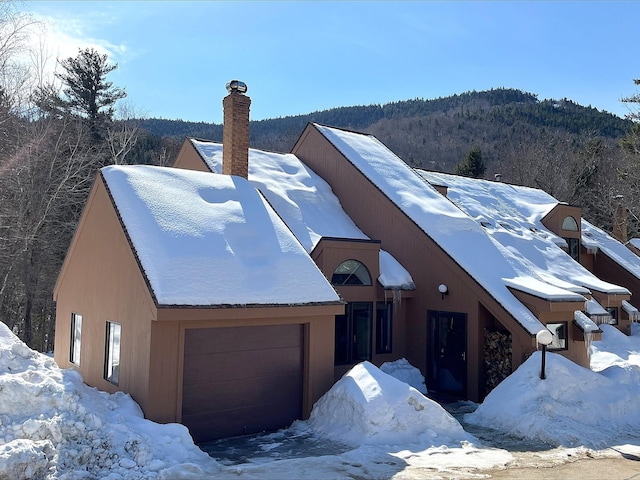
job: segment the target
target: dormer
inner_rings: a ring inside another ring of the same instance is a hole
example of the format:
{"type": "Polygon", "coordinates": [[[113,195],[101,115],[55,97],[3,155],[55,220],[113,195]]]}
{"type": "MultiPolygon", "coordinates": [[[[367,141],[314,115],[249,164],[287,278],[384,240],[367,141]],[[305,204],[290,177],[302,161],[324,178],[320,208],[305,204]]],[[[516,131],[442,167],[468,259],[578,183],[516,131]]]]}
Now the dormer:
{"type": "Polygon", "coordinates": [[[559,203],[546,215],[541,220],[542,224],[549,230],[565,240],[568,245],[564,248],[570,256],[579,262],[580,260],[581,219],[581,208],[562,203],[559,203]]]}

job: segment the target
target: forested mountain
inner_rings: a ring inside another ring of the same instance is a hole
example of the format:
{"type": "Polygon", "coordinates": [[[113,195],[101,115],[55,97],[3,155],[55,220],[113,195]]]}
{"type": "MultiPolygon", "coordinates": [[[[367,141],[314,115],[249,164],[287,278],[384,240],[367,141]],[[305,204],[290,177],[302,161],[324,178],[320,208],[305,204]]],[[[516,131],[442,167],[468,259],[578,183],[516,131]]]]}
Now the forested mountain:
{"type": "MultiPolygon", "coordinates": [[[[638,134],[630,135],[634,122],[594,108],[581,106],[570,100],[538,100],[537,95],[514,89],[499,88],[480,92],[474,91],[431,100],[415,99],[379,105],[343,107],[301,115],[250,122],[250,142],[252,147],[281,152],[290,150],[309,121],[373,134],[411,166],[453,173],[471,151],[481,160],[481,177],[493,179],[495,173],[500,173],[504,181],[543,189],[561,201],[582,206],[584,217],[607,230],[612,231],[612,214],[622,194],[630,214],[629,221],[630,234],[640,234],[640,216],[635,213],[638,195],[635,179],[637,153],[630,148],[638,134]]],[[[161,141],[164,151],[162,164],[174,158],[184,137],[196,137],[221,142],[223,125],[154,119],[140,120],[140,127],[149,140],[161,141]]],[[[138,145],[129,154],[128,163],[147,163],[158,155],[150,154],[148,141],[143,149],[138,145]],[[142,152],[147,158],[138,158],[142,152]]]]}
{"type": "MultiPolygon", "coordinates": [[[[481,148],[490,166],[505,162],[516,144],[533,143],[548,135],[567,134],[577,139],[581,137],[599,137],[609,140],[618,140],[629,131],[631,122],[604,111],[581,106],[569,100],[538,100],[536,95],[518,90],[501,88],[478,92],[469,92],[432,100],[416,99],[377,105],[342,107],[301,115],[250,122],[251,145],[256,148],[285,152],[289,151],[308,122],[315,122],[374,134],[398,155],[412,165],[438,170],[453,172],[455,166],[474,145],[481,148]]],[[[153,135],[178,138],[193,137],[222,141],[222,125],[178,120],[148,119],[141,121],[141,127],[153,135]]]]}

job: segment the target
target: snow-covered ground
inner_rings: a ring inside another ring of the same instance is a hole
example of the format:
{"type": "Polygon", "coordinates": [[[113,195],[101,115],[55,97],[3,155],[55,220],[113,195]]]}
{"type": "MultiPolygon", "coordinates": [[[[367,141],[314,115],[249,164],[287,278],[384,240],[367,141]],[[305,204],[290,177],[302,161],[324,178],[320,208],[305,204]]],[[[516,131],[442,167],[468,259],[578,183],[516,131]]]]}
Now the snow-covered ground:
{"type": "MultiPolygon", "coordinates": [[[[472,478],[478,471],[509,466],[515,455],[503,448],[492,448],[463,429],[460,423],[439,405],[396,377],[422,387],[421,375],[404,361],[384,365],[386,373],[367,362],[357,365],[317,402],[309,420],[295,422],[290,428],[277,434],[266,450],[278,448],[278,438],[310,438],[327,445],[320,455],[268,457],[259,453],[241,463],[228,464],[208,456],[193,444],[186,428],[178,424],[161,425],[145,420],[134,401],[125,394],[110,395],[86,386],[74,370],[60,370],[50,358],[31,350],[0,322],[0,479],[125,479],[310,478],[321,479],[374,478],[472,478]]],[[[475,430],[490,429],[505,438],[510,435],[549,445],[548,457],[559,463],[588,450],[590,456],[598,456],[597,449],[616,446],[626,451],[640,452],[640,363],[640,327],[634,324],[631,338],[604,324],[603,341],[592,343],[592,370],[584,369],[555,354],[547,354],[546,380],[539,379],[541,352],[536,353],[498,387],[462,422],[475,430]]]]}

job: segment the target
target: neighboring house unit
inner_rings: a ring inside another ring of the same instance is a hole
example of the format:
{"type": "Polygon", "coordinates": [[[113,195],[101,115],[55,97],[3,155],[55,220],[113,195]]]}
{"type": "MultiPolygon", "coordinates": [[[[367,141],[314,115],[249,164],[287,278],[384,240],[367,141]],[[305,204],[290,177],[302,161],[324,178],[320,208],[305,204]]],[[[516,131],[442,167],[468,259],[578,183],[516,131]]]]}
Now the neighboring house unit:
{"type": "Polygon", "coordinates": [[[506,249],[518,253],[513,259],[534,275],[548,282],[584,294],[589,300],[587,312],[596,322],[613,324],[624,333],[629,334],[631,321],[636,320],[635,308],[630,305],[630,295],[637,293],[640,299],[640,260],[623,244],[581,218],[580,208],[563,204],[542,190],[538,189],[441,173],[417,170],[427,181],[442,188],[446,197],[483,226],[486,232],[506,249]]]}
{"type": "Polygon", "coordinates": [[[309,414],[313,404],[333,383],[334,317],[344,312],[343,302],[301,245],[259,192],[243,178],[152,166],[103,167],[94,185],[56,285],[54,296],[57,301],[55,359],[62,368],[76,366],[88,384],[110,392],[121,390],[130,393],[150,419],[161,422],[180,421],[189,427],[196,441],[279,428],[309,414]]]}
{"type": "MultiPolygon", "coordinates": [[[[631,302],[640,302],[640,258],[634,253],[632,241],[624,244],[601,229],[582,219],[581,224],[581,251],[580,262],[587,268],[599,277],[605,280],[623,285],[631,292],[631,302]]],[[[631,334],[625,321],[627,318],[632,321],[640,321],[640,317],[634,307],[624,303],[621,309],[612,310],[613,320],[619,320],[618,327],[627,334],[631,334]]]]}

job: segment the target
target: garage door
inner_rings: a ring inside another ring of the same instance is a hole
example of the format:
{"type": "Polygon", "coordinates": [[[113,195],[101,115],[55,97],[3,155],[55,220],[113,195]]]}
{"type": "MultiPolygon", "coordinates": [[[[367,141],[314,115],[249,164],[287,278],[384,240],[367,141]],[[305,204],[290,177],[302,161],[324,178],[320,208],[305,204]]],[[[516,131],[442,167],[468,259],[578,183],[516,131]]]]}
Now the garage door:
{"type": "Polygon", "coordinates": [[[196,442],[272,430],[287,426],[294,420],[301,418],[303,382],[303,325],[280,325],[276,326],[242,327],[207,329],[188,329],[185,333],[182,421],[189,429],[196,442]]]}

